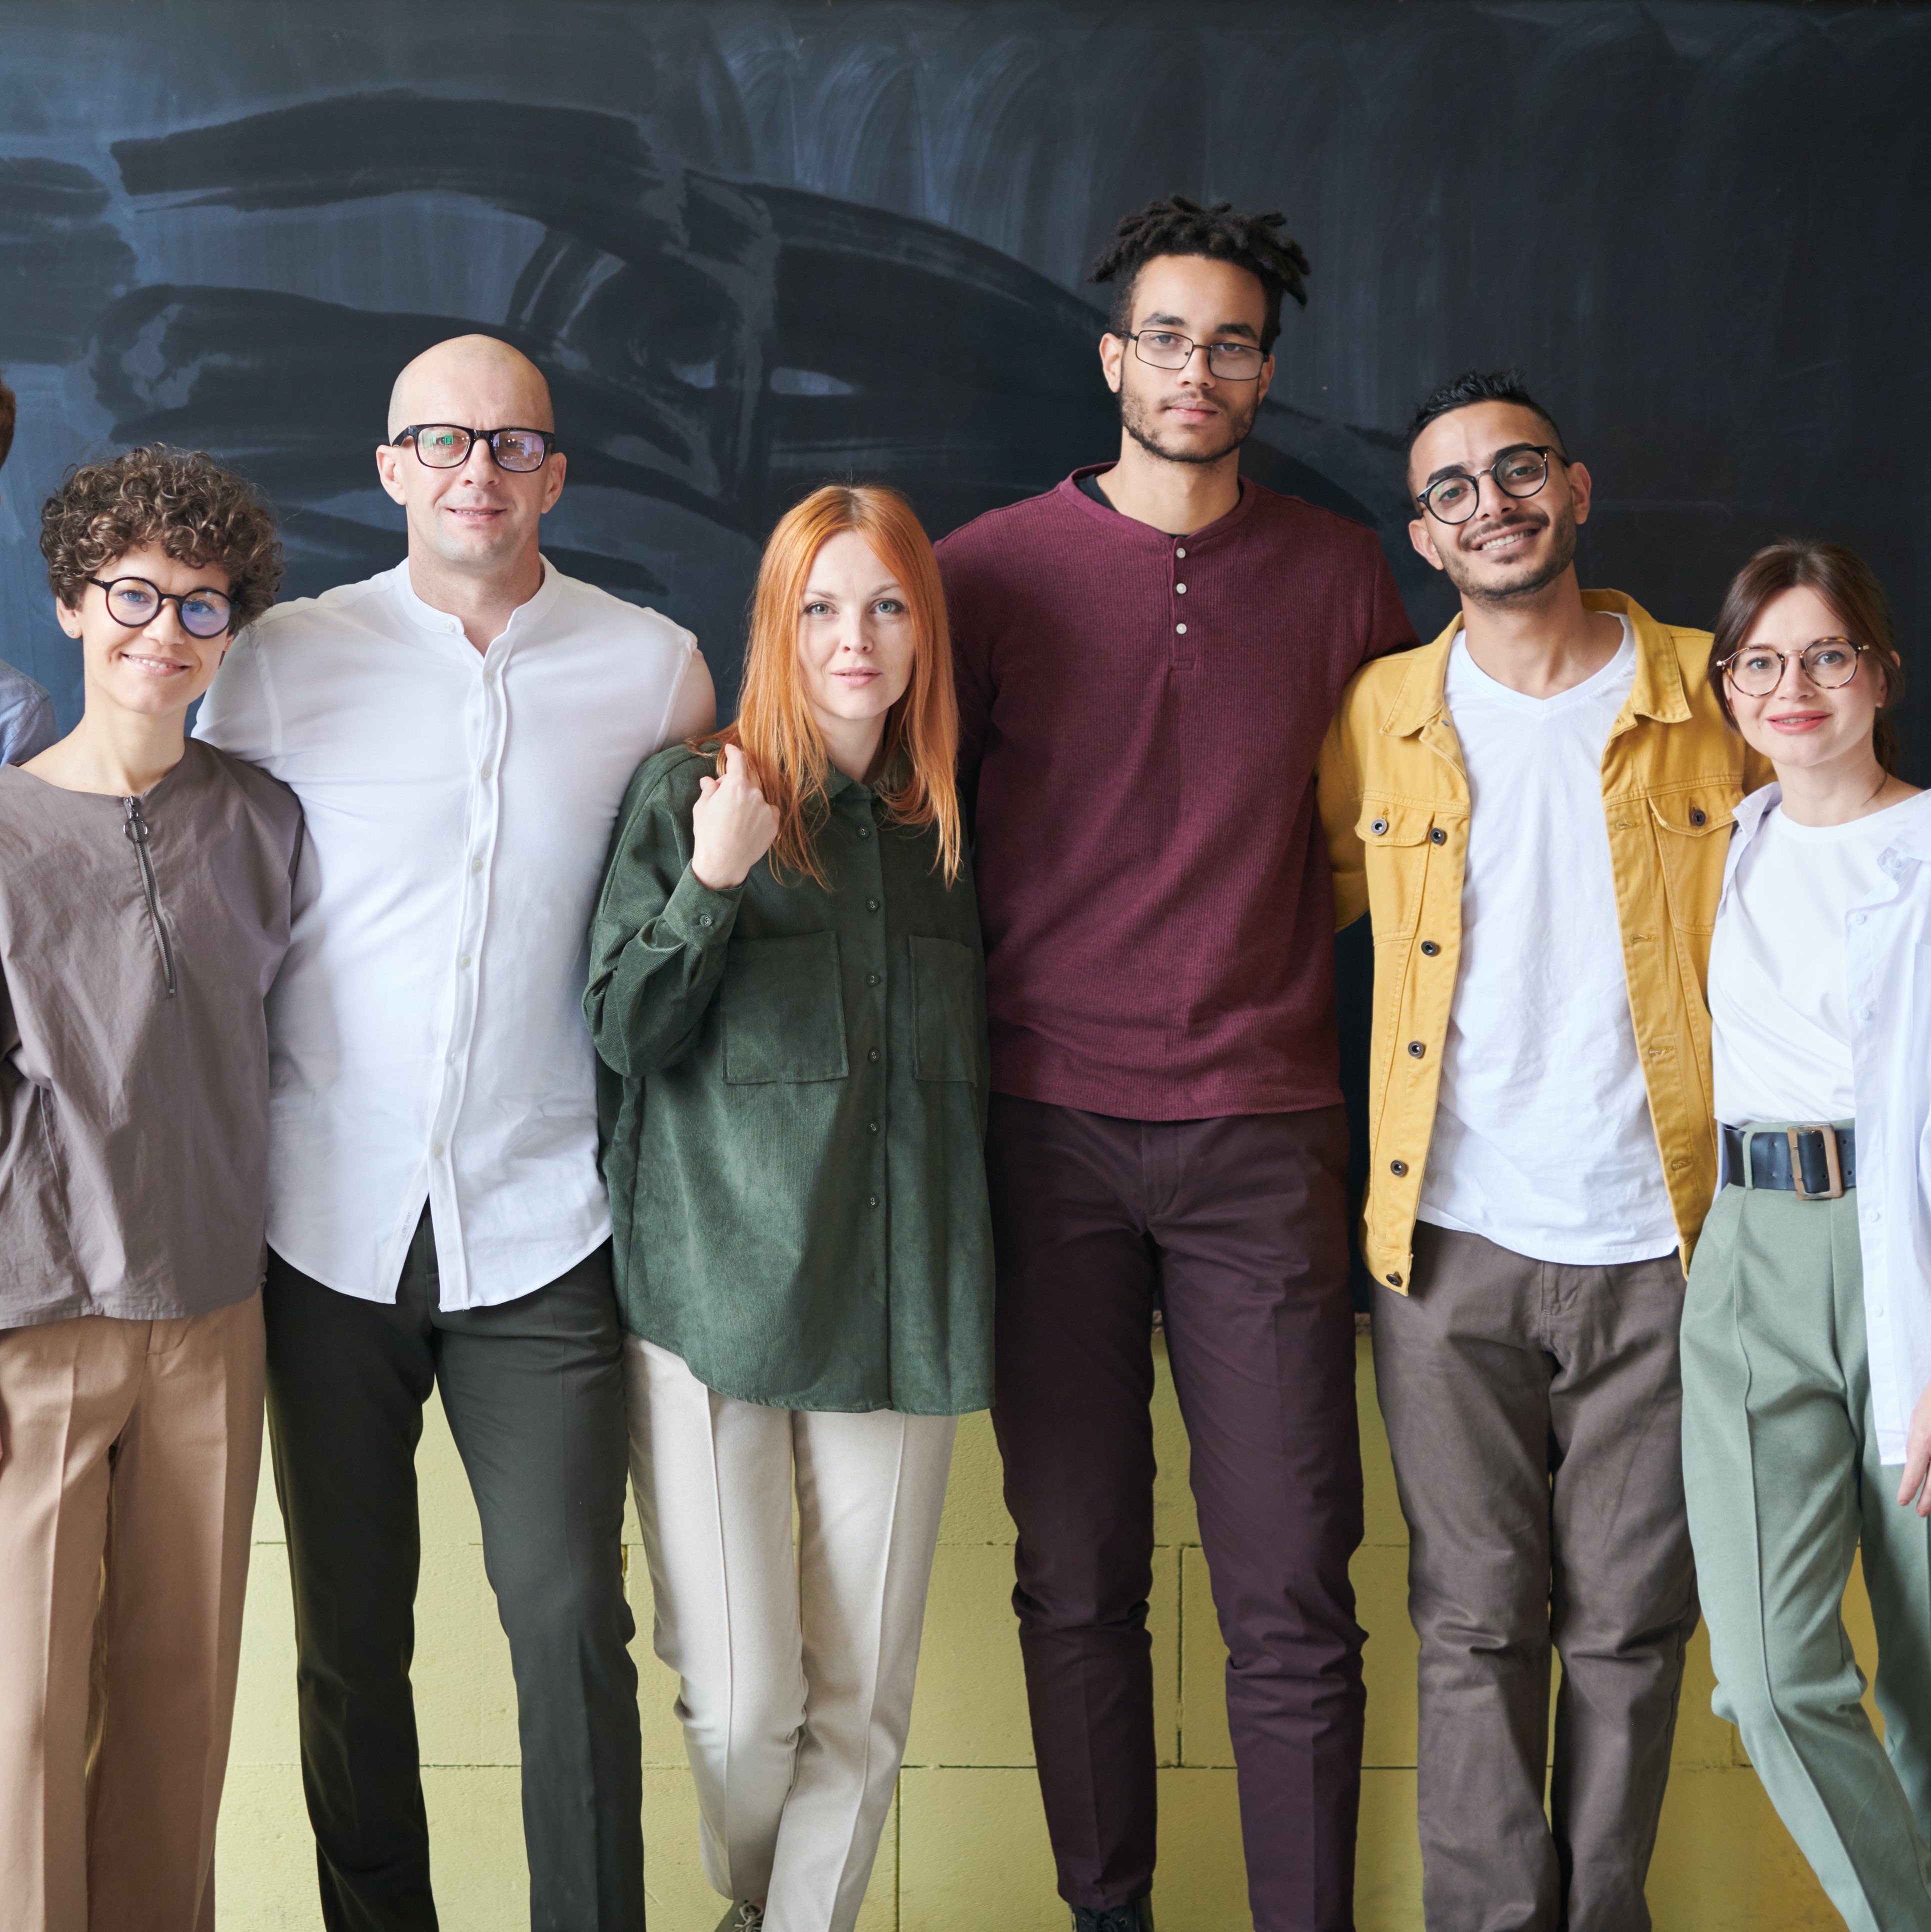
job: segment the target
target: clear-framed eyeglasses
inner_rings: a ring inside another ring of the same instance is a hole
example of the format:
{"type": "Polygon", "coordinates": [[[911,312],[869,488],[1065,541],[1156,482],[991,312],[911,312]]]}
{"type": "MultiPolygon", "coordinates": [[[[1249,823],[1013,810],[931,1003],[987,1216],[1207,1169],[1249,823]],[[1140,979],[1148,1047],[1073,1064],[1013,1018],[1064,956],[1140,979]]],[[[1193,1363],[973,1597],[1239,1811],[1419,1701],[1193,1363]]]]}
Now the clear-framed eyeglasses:
{"type": "Polygon", "coordinates": [[[1718,667],[1738,691],[1747,696],[1769,696],[1781,685],[1789,658],[1795,655],[1810,682],[1822,689],[1838,688],[1849,683],[1856,676],[1861,656],[1872,647],[1846,638],[1833,636],[1814,640],[1797,653],[1788,653],[1765,644],[1744,645],[1720,662],[1718,667]]]}
{"type": "Polygon", "coordinates": [[[433,469],[458,469],[467,460],[475,442],[486,442],[497,465],[506,471],[525,474],[540,469],[557,446],[554,434],[529,428],[506,427],[487,430],[448,424],[424,424],[403,427],[391,440],[394,446],[412,442],[418,461],[433,469]]]}
{"type": "Polygon", "coordinates": [[[210,586],[199,586],[184,593],[164,593],[148,580],[130,574],[109,580],[90,578],[85,580],[103,590],[106,610],[116,622],[130,629],[142,629],[156,620],[166,602],[177,604],[182,628],[192,636],[205,640],[219,636],[229,628],[233,614],[229,597],[210,586]]]}
{"type": "Polygon", "coordinates": [[[1137,358],[1151,366],[1171,371],[1186,368],[1198,346],[1206,348],[1209,372],[1217,379],[1231,381],[1257,380],[1267,358],[1258,345],[1225,340],[1203,345],[1170,330],[1151,328],[1124,334],[1124,339],[1133,344],[1137,358]]]}
{"type": "Polygon", "coordinates": [[[1480,476],[1489,474],[1505,495],[1524,499],[1537,494],[1546,484],[1551,459],[1564,460],[1553,446],[1523,445],[1502,451],[1486,469],[1473,472],[1456,470],[1437,478],[1416,496],[1417,504],[1445,524],[1458,525],[1471,519],[1479,506],[1480,476]]]}

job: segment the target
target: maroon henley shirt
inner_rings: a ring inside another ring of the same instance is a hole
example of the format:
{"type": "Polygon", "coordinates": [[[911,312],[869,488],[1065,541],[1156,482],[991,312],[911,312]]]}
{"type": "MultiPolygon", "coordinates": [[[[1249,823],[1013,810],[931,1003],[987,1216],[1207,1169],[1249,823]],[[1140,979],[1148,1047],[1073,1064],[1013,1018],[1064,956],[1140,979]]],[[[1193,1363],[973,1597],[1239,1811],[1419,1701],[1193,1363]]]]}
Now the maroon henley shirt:
{"type": "Polygon", "coordinates": [[[1244,479],[1237,506],[1213,525],[1176,538],[1093,501],[1078,487],[1082,470],[1045,494],[981,516],[937,546],[952,631],[961,710],[961,795],[975,828],[975,868],[985,938],[994,1090],[1129,1119],[1170,1120],[1303,1110],[1339,1102],[1330,878],[1314,802],[1315,760],[1345,682],[1364,662],[1416,641],[1378,538],[1362,525],[1244,479]]]}

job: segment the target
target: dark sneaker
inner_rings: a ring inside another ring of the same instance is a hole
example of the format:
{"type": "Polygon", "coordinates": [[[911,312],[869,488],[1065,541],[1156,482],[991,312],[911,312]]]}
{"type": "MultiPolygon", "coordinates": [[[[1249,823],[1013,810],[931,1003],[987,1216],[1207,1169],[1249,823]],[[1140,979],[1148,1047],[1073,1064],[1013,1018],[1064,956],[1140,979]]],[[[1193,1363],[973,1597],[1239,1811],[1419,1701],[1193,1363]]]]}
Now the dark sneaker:
{"type": "Polygon", "coordinates": [[[1144,1896],[1125,1906],[1103,1910],[1073,1907],[1074,1932],[1155,1932],[1150,1897],[1144,1896]]]}

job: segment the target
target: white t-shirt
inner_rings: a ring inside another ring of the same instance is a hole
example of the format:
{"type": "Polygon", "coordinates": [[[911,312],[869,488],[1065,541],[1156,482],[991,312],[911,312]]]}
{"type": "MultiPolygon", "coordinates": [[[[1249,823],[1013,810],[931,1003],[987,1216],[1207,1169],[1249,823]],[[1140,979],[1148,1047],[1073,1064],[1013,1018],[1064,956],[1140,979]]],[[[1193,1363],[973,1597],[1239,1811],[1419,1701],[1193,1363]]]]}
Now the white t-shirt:
{"type": "Polygon", "coordinates": [[[1528,1258],[1575,1265],[1605,1265],[1658,1258],[1679,1245],[1648,1106],[1630,1008],[1602,793],[1603,752],[1634,680],[1636,649],[1627,618],[1621,646],[1607,665],[1582,684],[1546,700],[1514,692],[1480,670],[1457,633],[1447,672],[1447,703],[1462,751],[1473,806],[1462,900],[1462,958],[1444,1054],[1435,1127],[1417,1212],[1423,1222],[1477,1234],[1528,1258]]]}
{"type": "Polygon", "coordinates": [[[1852,1119],[1855,1107],[1844,930],[1848,911],[1888,886],[1877,860],[1897,833],[1897,814],[1913,800],[1839,826],[1810,826],[1790,820],[1778,806],[1770,810],[1738,860],[1714,934],[1709,971],[1715,1106],[1719,1119],[1730,1124],[1824,1122],[1852,1119]]]}

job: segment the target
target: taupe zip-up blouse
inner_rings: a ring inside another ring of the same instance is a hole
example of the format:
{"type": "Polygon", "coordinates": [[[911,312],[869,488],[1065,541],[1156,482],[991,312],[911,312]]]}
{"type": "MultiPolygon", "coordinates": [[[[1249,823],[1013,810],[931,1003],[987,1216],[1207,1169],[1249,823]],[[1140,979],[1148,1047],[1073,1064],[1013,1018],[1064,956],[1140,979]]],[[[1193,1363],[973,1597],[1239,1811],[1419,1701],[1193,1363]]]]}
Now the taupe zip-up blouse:
{"type": "Polygon", "coordinates": [[[263,1001],[289,944],[291,887],[302,840],[300,808],[288,789],[247,763],[192,740],[180,765],[137,800],[66,790],[11,766],[0,767],[0,1329],[87,1314],[151,1320],[196,1316],[244,1300],[259,1286],[263,1261],[269,1077],[263,1001]]]}

